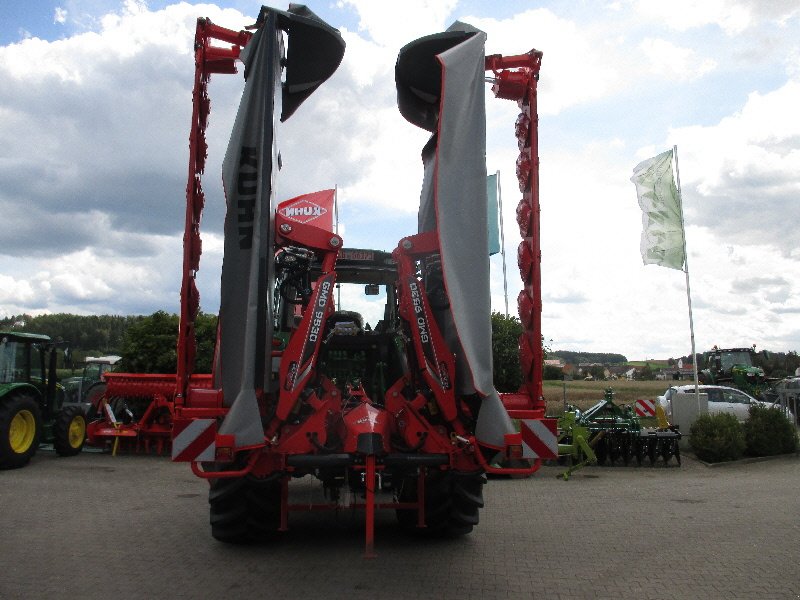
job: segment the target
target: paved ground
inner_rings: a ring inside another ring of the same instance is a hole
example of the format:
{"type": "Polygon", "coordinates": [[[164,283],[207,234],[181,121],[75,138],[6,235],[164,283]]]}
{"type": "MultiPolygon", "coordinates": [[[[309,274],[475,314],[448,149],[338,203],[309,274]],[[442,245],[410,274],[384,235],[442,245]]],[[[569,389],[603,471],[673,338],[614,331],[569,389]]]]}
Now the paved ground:
{"type": "Polygon", "coordinates": [[[380,512],[377,527],[378,559],[362,559],[363,541],[359,518],[335,520],[333,514],[292,514],[290,534],[276,546],[233,547],[214,542],[209,533],[205,483],[193,476],[187,466],[154,457],[86,454],[67,460],[42,451],[26,469],[0,472],[0,599],[65,597],[90,599],[165,598],[377,599],[610,598],[725,598],[797,600],[800,596],[800,459],[793,457],[711,468],[686,458],[681,468],[591,468],[578,472],[568,483],[556,479],[557,467],[546,467],[529,480],[492,480],[485,489],[486,505],[474,534],[457,540],[422,543],[397,531],[392,513],[380,512]]]}

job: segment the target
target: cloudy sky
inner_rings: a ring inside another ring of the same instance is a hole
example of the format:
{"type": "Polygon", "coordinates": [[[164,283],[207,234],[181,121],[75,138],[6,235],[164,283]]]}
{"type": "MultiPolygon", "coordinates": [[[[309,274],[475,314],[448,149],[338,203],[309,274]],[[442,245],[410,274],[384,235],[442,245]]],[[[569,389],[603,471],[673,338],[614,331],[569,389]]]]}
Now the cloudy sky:
{"type": "MultiPolygon", "coordinates": [[[[544,52],[540,85],[540,130],[543,290],[543,333],[554,349],[618,352],[633,360],[685,355],[691,351],[685,275],[679,271],[642,263],[639,247],[641,216],[630,175],[637,162],[677,145],[686,224],[691,291],[697,347],[757,345],[777,352],[800,349],[800,0],[674,0],[670,3],[626,0],[604,2],[408,0],[394,3],[372,0],[308,1],[310,8],[340,31],[348,44],[343,65],[281,129],[283,168],[278,190],[281,199],[338,185],[342,231],[347,246],[393,249],[401,236],[414,232],[422,172],[419,155],[427,134],[406,122],[396,109],[393,69],[399,47],[419,36],[441,31],[458,18],[488,32],[487,53],[519,54],[534,47],[544,52]]],[[[236,0],[213,3],[122,0],[1,1],[0,12],[0,317],[23,313],[148,314],[160,309],[177,313],[193,63],[192,40],[197,16],[237,30],[253,22],[261,4],[236,0]]],[[[223,211],[220,166],[243,85],[241,75],[212,77],[203,254],[199,282],[204,311],[218,310],[223,211]]],[[[520,284],[516,266],[515,105],[487,96],[487,171],[501,173],[508,259],[510,311],[514,313],[520,284]]],[[[501,256],[493,257],[493,309],[504,312],[501,256]]]]}

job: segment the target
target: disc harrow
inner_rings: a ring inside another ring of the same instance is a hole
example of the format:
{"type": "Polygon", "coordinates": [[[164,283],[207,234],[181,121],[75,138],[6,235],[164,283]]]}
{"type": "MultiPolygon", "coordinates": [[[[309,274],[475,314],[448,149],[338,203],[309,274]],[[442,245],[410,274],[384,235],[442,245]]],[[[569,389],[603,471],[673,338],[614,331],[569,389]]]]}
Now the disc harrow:
{"type": "Polygon", "coordinates": [[[681,434],[677,426],[668,424],[662,409],[657,408],[658,427],[644,427],[631,407],[613,403],[613,389],[606,389],[604,399],[584,412],[571,405],[559,421],[559,457],[571,457],[571,467],[559,477],[567,479],[572,472],[588,464],[604,466],[630,465],[635,462],[638,467],[648,462],[651,467],[660,462],[667,466],[673,457],[679,466],[681,462],[679,443],[681,434]]]}

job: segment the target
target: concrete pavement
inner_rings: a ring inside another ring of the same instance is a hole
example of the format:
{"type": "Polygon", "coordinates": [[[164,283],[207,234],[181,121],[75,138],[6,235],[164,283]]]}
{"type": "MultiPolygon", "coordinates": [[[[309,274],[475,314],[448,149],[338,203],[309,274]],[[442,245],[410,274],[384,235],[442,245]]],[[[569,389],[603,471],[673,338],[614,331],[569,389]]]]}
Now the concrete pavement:
{"type": "Polygon", "coordinates": [[[456,540],[421,541],[399,532],[393,513],[379,510],[376,531],[378,558],[364,560],[362,514],[292,513],[289,532],[278,544],[252,547],[225,546],[211,538],[208,523],[207,484],[193,476],[188,466],[151,456],[88,454],[66,459],[41,451],[27,468],[0,473],[0,599],[65,597],[90,599],[169,598],[371,599],[618,598],[656,599],[723,598],[798,600],[800,593],[800,460],[795,456],[710,469],[686,456],[682,467],[584,468],[566,482],[556,479],[559,467],[548,467],[526,480],[489,480],[481,522],[471,535],[456,540]]]}

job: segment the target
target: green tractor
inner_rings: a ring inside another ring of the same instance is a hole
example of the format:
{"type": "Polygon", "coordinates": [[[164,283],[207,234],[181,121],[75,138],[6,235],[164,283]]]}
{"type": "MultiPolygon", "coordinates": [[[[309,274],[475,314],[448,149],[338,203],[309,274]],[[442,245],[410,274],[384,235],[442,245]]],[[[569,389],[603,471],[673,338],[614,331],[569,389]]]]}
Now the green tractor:
{"type": "Polygon", "coordinates": [[[763,370],[753,364],[754,348],[741,348],[721,349],[716,346],[711,350],[703,354],[702,370],[698,374],[700,383],[704,384],[725,385],[737,388],[757,398],[761,396],[769,387],[770,383],[766,378],[763,370]]]}
{"type": "Polygon", "coordinates": [[[11,469],[25,466],[36,452],[41,443],[52,443],[57,453],[62,456],[76,455],[82,450],[86,437],[86,415],[81,405],[68,401],[64,388],[56,382],[57,344],[45,335],[17,332],[0,332],[0,469],[11,469]]]}
{"type": "Polygon", "coordinates": [[[84,367],[81,375],[64,379],[60,382],[64,387],[67,394],[75,403],[83,403],[84,407],[98,406],[98,401],[105,391],[104,375],[117,369],[122,357],[117,355],[95,357],[89,356],[84,359],[84,367]]]}

